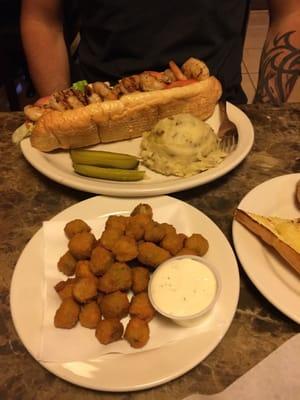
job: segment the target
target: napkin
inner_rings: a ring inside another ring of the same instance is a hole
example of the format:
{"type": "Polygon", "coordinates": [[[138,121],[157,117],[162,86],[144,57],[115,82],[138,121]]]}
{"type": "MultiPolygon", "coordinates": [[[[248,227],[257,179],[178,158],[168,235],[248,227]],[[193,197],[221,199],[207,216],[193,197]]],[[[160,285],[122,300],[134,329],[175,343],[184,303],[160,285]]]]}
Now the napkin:
{"type": "Polygon", "coordinates": [[[207,395],[195,394],[187,397],[183,400],[230,400],[234,399],[251,400],[267,399],[268,400],[296,400],[300,398],[300,370],[299,366],[300,354],[300,334],[297,334],[282,345],[227,388],[223,392],[213,395],[207,395]]]}
{"type": "MultiPolygon", "coordinates": [[[[138,350],[133,348],[124,340],[118,341],[107,345],[103,345],[99,343],[95,336],[95,330],[82,327],[79,323],[72,329],[65,330],[55,328],[53,321],[55,313],[61,302],[54,288],[58,282],[67,278],[57,268],[57,262],[62,255],[67,251],[67,245],[68,241],[64,233],[64,227],[68,221],[50,221],[43,224],[44,244],[44,285],[43,292],[44,314],[41,329],[41,335],[40,350],[37,357],[40,361],[47,362],[66,362],[87,360],[94,359],[110,354],[128,354],[152,349],[167,345],[175,341],[182,340],[193,335],[208,332],[213,329],[218,329],[210,322],[213,317],[213,312],[203,319],[199,325],[187,328],[178,326],[174,322],[157,315],[150,323],[150,339],[146,346],[138,350]]],[[[96,238],[99,238],[104,228],[106,217],[101,217],[91,220],[86,220],[87,224],[91,227],[96,238]]],[[[126,318],[121,321],[125,327],[129,318],[126,318]]],[[[218,324],[222,324],[221,320],[218,324]]]]}

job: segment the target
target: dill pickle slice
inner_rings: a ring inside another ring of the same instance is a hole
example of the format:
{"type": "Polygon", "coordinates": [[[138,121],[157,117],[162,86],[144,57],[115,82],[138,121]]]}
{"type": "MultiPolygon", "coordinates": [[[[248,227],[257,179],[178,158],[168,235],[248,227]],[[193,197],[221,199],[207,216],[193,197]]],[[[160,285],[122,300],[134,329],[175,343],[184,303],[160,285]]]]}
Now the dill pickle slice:
{"type": "Polygon", "coordinates": [[[70,155],[73,163],[78,164],[97,165],[95,166],[105,167],[125,169],[133,169],[137,167],[140,161],[134,156],[126,154],[102,151],[82,150],[71,150],[70,155]]]}
{"type": "Polygon", "coordinates": [[[108,180],[121,181],[135,181],[142,180],[144,176],[145,172],[140,170],[132,169],[105,168],[96,166],[81,164],[73,164],[74,171],[79,174],[85,176],[104,179],[108,180]]]}

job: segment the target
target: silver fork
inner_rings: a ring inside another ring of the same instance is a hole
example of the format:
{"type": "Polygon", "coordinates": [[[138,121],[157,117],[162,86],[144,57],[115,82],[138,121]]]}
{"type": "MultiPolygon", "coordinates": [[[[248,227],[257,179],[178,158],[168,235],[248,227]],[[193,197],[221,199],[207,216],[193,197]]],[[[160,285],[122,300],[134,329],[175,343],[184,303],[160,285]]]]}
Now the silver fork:
{"type": "Polygon", "coordinates": [[[219,102],[220,116],[220,126],[217,135],[219,139],[219,146],[222,151],[229,153],[233,151],[236,147],[238,142],[238,131],[236,125],[229,119],[226,108],[226,102],[219,102]]]}

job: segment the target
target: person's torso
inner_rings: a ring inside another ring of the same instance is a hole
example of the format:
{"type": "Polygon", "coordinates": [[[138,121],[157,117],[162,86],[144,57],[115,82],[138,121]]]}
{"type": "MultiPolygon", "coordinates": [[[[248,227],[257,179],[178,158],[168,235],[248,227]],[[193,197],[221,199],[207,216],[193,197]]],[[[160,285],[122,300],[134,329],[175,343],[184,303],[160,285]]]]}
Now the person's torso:
{"type": "Polygon", "coordinates": [[[216,76],[221,80],[227,99],[236,102],[241,102],[240,83],[241,78],[240,69],[244,36],[249,5],[247,0],[199,0],[171,1],[153,0],[147,3],[140,0],[96,0],[84,1],[80,0],[81,40],[79,51],[80,66],[83,75],[88,81],[103,80],[115,81],[119,78],[146,70],[164,70],[171,59],[180,65],[191,56],[204,60],[208,65],[212,74],[216,76]]]}

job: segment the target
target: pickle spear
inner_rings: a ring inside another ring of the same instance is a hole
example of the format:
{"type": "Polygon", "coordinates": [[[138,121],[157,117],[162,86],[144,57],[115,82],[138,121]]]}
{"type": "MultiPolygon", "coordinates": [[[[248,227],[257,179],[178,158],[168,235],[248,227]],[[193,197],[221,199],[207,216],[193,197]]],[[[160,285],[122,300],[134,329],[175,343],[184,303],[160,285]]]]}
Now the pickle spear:
{"type": "Polygon", "coordinates": [[[103,167],[115,168],[124,169],[133,169],[137,167],[139,163],[138,159],[134,156],[126,154],[103,151],[81,150],[71,150],[70,155],[73,163],[78,164],[82,164],[93,165],[103,167]]]}
{"type": "Polygon", "coordinates": [[[89,165],[79,164],[73,164],[74,171],[79,174],[85,176],[104,179],[108,180],[121,181],[135,181],[142,180],[144,176],[145,172],[140,170],[132,169],[107,168],[89,165]]]}

